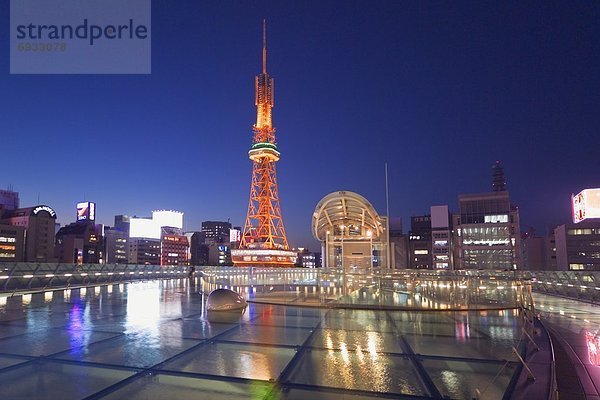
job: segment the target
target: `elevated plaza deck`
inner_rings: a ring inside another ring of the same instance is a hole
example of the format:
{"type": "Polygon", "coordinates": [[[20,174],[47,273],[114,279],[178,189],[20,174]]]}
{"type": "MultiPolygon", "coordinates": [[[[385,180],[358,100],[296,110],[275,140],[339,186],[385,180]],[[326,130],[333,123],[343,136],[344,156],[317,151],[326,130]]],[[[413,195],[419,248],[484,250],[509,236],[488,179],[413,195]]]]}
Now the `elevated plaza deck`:
{"type": "MultiPolygon", "coordinates": [[[[519,298],[497,293],[500,283],[494,278],[495,292],[491,292],[480,283],[464,285],[483,295],[470,295],[471,310],[456,308],[463,300],[443,294],[449,289],[447,282],[435,292],[424,283],[411,295],[405,283],[388,288],[382,280],[378,286],[366,281],[362,290],[355,287],[348,293],[323,292],[323,296],[299,296],[317,303],[312,305],[269,303],[268,298],[280,288],[271,274],[254,278],[252,291],[242,285],[237,272],[228,277],[220,270],[208,270],[215,280],[206,277],[155,279],[133,282],[103,282],[87,287],[32,289],[33,293],[11,292],[0,294],[0,385],[3,399],[78,399],[251,398],[255,399],[404,398],[474,398],[487,399],[520,398],[535,387],[539,398],[551,398],[549,368],[543,349],[535,355],[523,332],[528,323],[522,311],[511,303],[504,310],[498,302],[519,298]],[[244,314],[209,315],[205,309],[206,296],[213,286],[229,286],[245,293],[251,302],[244,314]],[[519,356],[528,361],[537,379],[533,382],[526,378],[519,356]],[[335,297],[344,304],[332,307],[335,297]],[[263,279],[260,291],[255,284],[263,279]]],[[[315,279],[296,280],[288,271],[277,271],[288,276],[282,286],[286,293],[310,293],[309,289],[291,289],[290,284],[315,285],[315,279]]],[[[549,319],[576,319],[558,314],[549,319]]],[[[594,308],[584,311],[593,314],[594,308]]]]}

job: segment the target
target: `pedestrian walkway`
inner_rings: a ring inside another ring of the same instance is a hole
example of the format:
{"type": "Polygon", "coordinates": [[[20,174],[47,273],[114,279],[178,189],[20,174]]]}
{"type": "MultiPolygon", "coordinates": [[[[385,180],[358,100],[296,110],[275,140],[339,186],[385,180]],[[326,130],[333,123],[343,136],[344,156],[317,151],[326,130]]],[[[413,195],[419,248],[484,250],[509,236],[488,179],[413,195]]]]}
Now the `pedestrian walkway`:
{"type": "Polygon", "coordinates": [[[600,330],[600,306],[579,301],[536,293],[534,297],[537,309],[541,316],[544,324],[549,329],[555,345],[555,351],[557,362],[557,378],[560,398],[600,400],[600,339],[598,335],[600,330]],[[579,381],[579,387],[574,379],[575,375],[579,381]]]}

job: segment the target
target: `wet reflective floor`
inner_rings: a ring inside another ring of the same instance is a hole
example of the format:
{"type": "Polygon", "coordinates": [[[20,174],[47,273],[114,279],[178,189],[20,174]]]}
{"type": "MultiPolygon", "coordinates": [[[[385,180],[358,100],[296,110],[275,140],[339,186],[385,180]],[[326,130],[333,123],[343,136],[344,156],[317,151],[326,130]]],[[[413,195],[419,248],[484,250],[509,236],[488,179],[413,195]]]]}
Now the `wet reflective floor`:
{"type": "Polygon", "coordinates": [[[208,315],[204,308],[206,297],[186,280],[166,280],[115,285],[5,297],[0,297],[0,386],[5,399],[173,399],[285,399],[444,398],[471,398],[500,399],[510,392],[510,382],[518,368],[512,347],[519,347],[521,319],[514,310],[470,312],[343,310],[260,304],[250,304],[242,315],[208,315]]]}

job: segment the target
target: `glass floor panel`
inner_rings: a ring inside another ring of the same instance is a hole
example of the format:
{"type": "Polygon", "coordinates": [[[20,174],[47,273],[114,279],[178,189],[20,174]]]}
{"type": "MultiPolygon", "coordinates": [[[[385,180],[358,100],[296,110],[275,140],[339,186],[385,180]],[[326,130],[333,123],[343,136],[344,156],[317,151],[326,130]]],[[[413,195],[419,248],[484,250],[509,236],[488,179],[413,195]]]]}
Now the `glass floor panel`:
{"type": "Polygon", "coordinates": [[[112,333],[84,331],[72,330],[72,331],[56,329],[40,330],[6,338],[0,340],[0,353],[34,356],[45,356],[67,350],[74,350],[98,341],[114,337],[117,335],[112,333]]]}
{"type": "Polygon", "coordinates": [[[277,379],[280,374],[296,353],[294,349],[290,348],[245,344],[223,343],[211,343],[194,350],[164,365],[161,369],[170,371],[217,375],[251,379],[264,380],[277,379]]]}
{"type": "Polygon", "coordinates": [[[3,399],[34,399],[38,400],[73,399],[85,398],[134,374],[134,371],[69,364],[47,361],[37,361],[32,363],[6,371],[0,371],[0,385],[3,399]]]}
{"type": "Polygon", "coordinates": [[[492,340],[485,338],[434,337],[405,335],[405,337],[415,354],[419,354],[435,356],[481,359],[518,361],[518,359],[512,352],[512,346],[517,346],[516,342],[500,340],[492,340]]]}
{"type": "Polygon", "coordinates": [[[143,376],[107,395],[101,398],[107,400],[118,400],[122,399],[135,400],[163,400],[167,399],[192,400],[264,399],[274,388],[274,384],[266,382],[254,381],[246,383],[223,381],[190,377],[186,377],[161,374],[143,376]]]}
{"type": "Polygon", "coordinates": [[[223,340],[277,345],[298,346],[303,344],[312,332],[309,328],[291,327],[261,326],[243,325],[234,329],[219,339],[223,340]]]}
{"type": "Polygon", "coordinates": [[[426,359],[421,362],[442,395],[454,399],[470,399],[477,398],[477,390],[480,393],[479,398],[492,400],[498,399],[502,399],[512,376],[514,372],[514,366],[503,363],[490,363],[484,362],[480,363],[456,361],[426,359]]]}
{"type": "Polygon", "coordinates": [[[419,377],[409,358],[400,356],[382,355],[372,351],[364,350],[351,352],[344,348],[340,351],[328,350],[309,350],[303,357],[301,362],[294,370],[289,380],[293,383],[358,390],[413,395],[427,395],[427,390],[421,385],[419,377]]]}
{"type": "Polygon", "coordinates": [[[200,319],[193,319],[179,319],[161,324],[159,328],[159,333],[161,337],[176,337],[196,339],[209,339],[214,337],[239,326],[239,324],[231,324],[205,321],[200,319]]]}
{"type": "Polygon", "coordinates": [[[4,368],[16,365],[28,361],[27,359],[8,356],[0,356],[0,370],[4,368]]]}
{"type": "Polygon", "coordinates": [[[348,350],[381,352],[402,353],[404,352],[400,344],[400,339],[398,335],[384,332],[364,331],[351,331],[328,329],[319,329],[315,334],[310,346],[338,350],[345,348],[348,350]]]}
{"type": "Polygon", "coordinates": [[[57,355],[56,358],[90,362],[113,365],[118,365],[130,367],[147,368],[160,363],[188,349],[201,343],[201,341],[169,337],[170,338],[162,338],[157,336],[141,334],[137,335],[133,334],[131,335],[122,335],[113,339],[91,344],[80,350],[73,350],[57,355]]]}

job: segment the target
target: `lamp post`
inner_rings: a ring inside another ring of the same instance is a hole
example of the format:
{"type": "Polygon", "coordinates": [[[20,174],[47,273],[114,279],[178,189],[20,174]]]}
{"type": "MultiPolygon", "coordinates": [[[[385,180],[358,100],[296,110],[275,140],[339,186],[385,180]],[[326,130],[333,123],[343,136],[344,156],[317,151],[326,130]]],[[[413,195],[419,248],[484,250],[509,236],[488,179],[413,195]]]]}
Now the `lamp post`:
{"type": "Polygon", "coordinates": [[[329,239],[330,231],[328,230],[326,231],[325,244],[325,248],[323,254],[323,255],[325,262],[324,268],[329,268],[330,263],[329,260],[329,239]]]}
{"type": "Polygon", "coordinates": [[[340,226],[341,230],[341,262],[342,270],[345,271],[344,258],[344,235],[345,225],[342,225],[340,226]]]}
{"type": "Polygon", "coordinates": [[[373,272],[373,255],[372,236],[372,232],[371,230],[367,230],[367,238],[368,236],[370,243],[369,252],[370,266],[370,270],[372,274],[373,272]]]}

